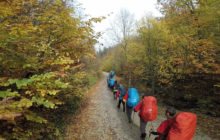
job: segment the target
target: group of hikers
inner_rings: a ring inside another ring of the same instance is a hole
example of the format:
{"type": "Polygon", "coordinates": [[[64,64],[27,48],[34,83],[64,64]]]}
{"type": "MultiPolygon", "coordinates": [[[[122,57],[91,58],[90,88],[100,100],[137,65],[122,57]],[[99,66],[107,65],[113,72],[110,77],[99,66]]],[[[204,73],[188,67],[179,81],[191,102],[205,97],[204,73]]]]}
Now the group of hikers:
{"type": "MultiPolygon", "coordinates": [[[[123,107],[123,112],[126,112],[128,118],[128,122],[131,123],[132,121],[131,117],[133,111],[135,112],[139,112],[138,114],[140,118],[140,129],[141,133],[140,137],[141,139],[145,139],[147,135],[146,134],[146,130],[145,130],[148,122],[153,121],[157,119],[157,101],[155,97],[149,94],[142,93],[141,100],[143,101],[139,102],[139,94],[137,89],[133,88],[125,89],[125,87],[116,80],[114,78],[115,72],[112,70],[107,76],[107,83],[108,87],[112,90],[113,94],[113,98],[116,100],[118,97],[118,102],[117,106],[119,110],[122,103],[123,107]]],[[[156,136],[155,140],[192,140],[193,137],[195,133],[197,117],[195,114],[187,112],[180,112],[176,115],[176,109],[173,107],[167,107],[165,111],[166,120],[163,120],[155,132],[152,128],[149,132],[149,138],[151,135],[156,135],[156,136]]]]}

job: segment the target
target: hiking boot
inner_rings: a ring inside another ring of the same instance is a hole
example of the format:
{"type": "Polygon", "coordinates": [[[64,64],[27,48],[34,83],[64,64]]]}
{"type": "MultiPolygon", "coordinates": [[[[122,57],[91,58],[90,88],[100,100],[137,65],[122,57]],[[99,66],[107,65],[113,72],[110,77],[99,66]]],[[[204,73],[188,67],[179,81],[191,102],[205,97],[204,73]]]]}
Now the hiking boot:
{"type": "Polygon", "coordinates": [[[146,133],[142,133],[140,137],[140,138],[144,139],[146,137],[146,133]]]}

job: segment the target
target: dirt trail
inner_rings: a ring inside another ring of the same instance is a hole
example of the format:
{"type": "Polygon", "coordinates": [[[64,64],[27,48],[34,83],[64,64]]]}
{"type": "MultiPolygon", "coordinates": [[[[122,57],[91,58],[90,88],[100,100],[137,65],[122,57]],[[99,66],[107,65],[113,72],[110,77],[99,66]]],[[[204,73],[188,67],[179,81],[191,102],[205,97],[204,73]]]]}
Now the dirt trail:
{"type": "MultiPolygon", "coordinates": [[[[74,119],[74,121],[70,123],[67,129],[67,132],[64,138],[66,140],[139,140],[140,133],[139,126],[139,118],[137,114],[132,115],[133,123],[129,124],[125,113],[121,109],[117,109],[117,105],[118,101],[114,100],[112,92],[108,88],[106,84],[106,79],[102,78],[98,83],[94,85],[90,91],[90,97],[91,97],[88,101],[86,106],[82,110],[74,119]]],[[[148,123],[146,132],[148,136],[149,129],[153,126],[154,129],[156,129],[162,120],[166,120],[163,115],[159,115],[156,121],[152,122],[153,123],[148,123]]],[[[193,140],[211,140],[211,138],[197,130],[196,135],[193,140]]],[[[154,140],[154,135],[149,138],[147,136],[146,140],[154,140]]]]}

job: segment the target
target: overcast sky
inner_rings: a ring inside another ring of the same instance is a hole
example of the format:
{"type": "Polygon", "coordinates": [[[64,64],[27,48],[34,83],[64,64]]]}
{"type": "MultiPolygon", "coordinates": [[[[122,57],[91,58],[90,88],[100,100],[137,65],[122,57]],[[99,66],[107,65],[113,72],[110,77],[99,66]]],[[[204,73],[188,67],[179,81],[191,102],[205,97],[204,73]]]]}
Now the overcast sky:
{"type": "Polygon", "coordinates": [[[108,18],[106,19],[100,23],[95,25],[95,28],[94,28],[96,32],[101,32],[103,33],[103,37],[99,39],[100,42],[104,44],[105,48],[109,46],[108,40],[109,42],[109,40],[105,33],[106,29],[110,27],[110,23],[114,18],[117,13],[119,13],[120,9],[127,9],[131,13],[135,15],[135,19],[138,20],[145,15],[149,14],[150,13],[154,16],[159,17],[157,16],[161,16],[160,12],[156,9],[156,6],[157,0],[79,0],[77,1],[83,5],[80,6],[86,10],[84,10],[85,14],[86,14],[92,17],[106,16],[108,18]],[[111,14],[110,15],[110,16],[107,15],[111,14]]]}

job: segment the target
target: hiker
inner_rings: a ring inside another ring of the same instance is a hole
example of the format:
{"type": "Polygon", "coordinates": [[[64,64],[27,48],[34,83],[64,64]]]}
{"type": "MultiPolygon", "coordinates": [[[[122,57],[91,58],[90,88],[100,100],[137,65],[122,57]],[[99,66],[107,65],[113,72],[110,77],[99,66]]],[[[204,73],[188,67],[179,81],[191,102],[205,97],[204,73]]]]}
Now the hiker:
{"type": "Polygon", "coordinates": [[[117,93],[117,97],[119,97],[119,100],[117,108],[118,107],[119,110],[120,108],[121,102],[123,106],[123,112],[125,112],[125,102],[123,102],[123,99],[126,93],[127,93],[127,88],[126,91],[124,87],[121,83],[119,89],[117,93]]]}
{"type": "Polygon", "coordinates": [[[114,77],[114,73],[113,69],[110,73],[110,77],[113,78],[114,77]]]}
{"type": "Polygon", "coordinates": [[[115,80],[116,79],[112,78],[110,79],[108,85],[109,83],[109,87],[112,91],[115,83],[115,80]]]}
{"type": "Polygon", "coordinates": [[[114,99],[117,99],[117,94],[119,87],[119,83],[116,81],[118,80],[116,80],[113,87],[113,95],[114,99]]]}
{"type": "Polygon", "coordinates": [[[166,139],[169,140],[192,140],[195,134],[196,128],[197,117],[194,113],[186,112],[179,112],[179,113],[175,115],[175,116],[172,120],[172,124],[170,128],[166,139]]]}
{"type": "Polygon", "coordinates": [[[110,75],[108,73],[107,78],[107,85],[110,79],[110,75]]]}
{"type": "Polygon", "coordinates": [[[150,133],[151,134],[156,135],[160,135],[154,139],[157,140],[165,140],[167,136],[171,126],[173,122],[173,119],[172,119],[176,113],[176,112],[175,108],[171,107],[167,107],[166,112],[165,110],[165,115],[167,119],[168,120],[166,120],[162,122],[161,123],[157,129],[157,130],[155,133],[151,128],[150,133]]]}
{"type": "Polygon", "coordinates": [[[146,130],[146,126],[149,120],[150,121],[156,120],[157,116],[157,105],[156,98],[152,96],[145,96],[143,93],[142,97],[142,101],[135,107],[134,112],[138,112],[139,111],[140,122],[140,126],[141,136],[139,136],[143,139],[145,139],[146,135],[145,128],[146,130]]]}
{"type": "Polygon", "coordinates": [[[129,123],[131,123],[131,118],[132,112],[134,107],[136,107],[139,101],[139,97],[138,92],[136,88],[130,88],[128,91],[128,93],[126,93],[123,99],[124,102],[126,102],[126,112],[128,119],[129,123]]]}

